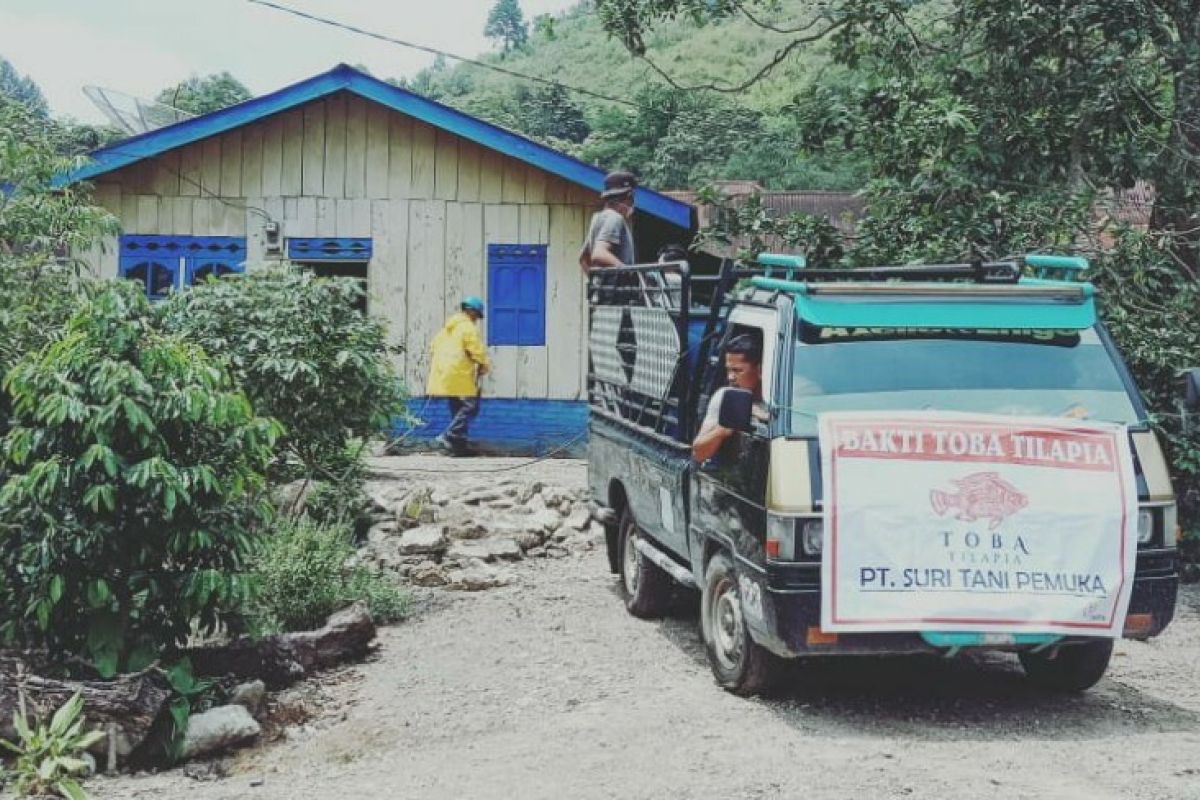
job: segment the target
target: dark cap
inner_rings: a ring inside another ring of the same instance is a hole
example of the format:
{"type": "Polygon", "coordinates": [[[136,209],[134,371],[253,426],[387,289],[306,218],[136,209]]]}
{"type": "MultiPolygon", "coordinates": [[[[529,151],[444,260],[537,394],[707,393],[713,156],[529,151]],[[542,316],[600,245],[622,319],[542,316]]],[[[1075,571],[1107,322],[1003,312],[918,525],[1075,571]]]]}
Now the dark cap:
{"type": "Polygon", "coordinates": [[[634,191],[637,187],[637,177],[628,171],[614,171],[605,176],[604,183],[604,189],[601,194],[602,199],[609,199],[624,196],[634,191]]]}

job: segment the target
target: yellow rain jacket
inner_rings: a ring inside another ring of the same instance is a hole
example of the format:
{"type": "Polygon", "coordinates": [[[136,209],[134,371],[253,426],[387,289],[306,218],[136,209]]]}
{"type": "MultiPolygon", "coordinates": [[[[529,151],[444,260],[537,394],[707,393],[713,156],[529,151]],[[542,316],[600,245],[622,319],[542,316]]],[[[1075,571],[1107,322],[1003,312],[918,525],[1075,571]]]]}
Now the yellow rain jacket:
{"type": "Polygon", "coordinates": [[[490,368],[490,361],[475,324],[464,311],[452,315],[443,328],[434,338],[432,344],[432,359],[426,392],[427,396],[446,397],[472,397],[478,394],[476,374],[477,367],[490,368]]]}

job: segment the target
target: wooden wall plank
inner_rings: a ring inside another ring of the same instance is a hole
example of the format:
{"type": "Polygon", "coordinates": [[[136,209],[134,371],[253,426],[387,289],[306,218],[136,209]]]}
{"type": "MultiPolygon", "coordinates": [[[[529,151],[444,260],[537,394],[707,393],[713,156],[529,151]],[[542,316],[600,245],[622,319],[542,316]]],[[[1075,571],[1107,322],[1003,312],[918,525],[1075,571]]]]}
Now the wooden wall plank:
{"type": "Polygon", "coordinates": [[[326,132],[324,162],[324,192],[327,197],[340,198],[345,196],[346,146],[346,94],[336,93],[326,99],[326,132]]]}
{"type": "Polygon", "coordinates": [[[303,190],[302,158],[304,122],[302,109],[296,109],[282,114],[282,159],[280,193],[285,196],[299,196],[303,190]]]}
{"type": "Polygon", "coordinates": [[[127,234],[134,234],[139,233],[137,226],[137,195],[124,188],[121,197],[121,206],[119,216],[121,232],[127,234]]]}
{"type": "Polygon", "coordinates": [[[219,205],[208,196],[194,199],[193,204],[192,231],[194,235],[206,236],[215,234],[212,213],[214,205],[219,205]]]}
{"type": "Polygon", "coordinates": [[[243,162],[242,132],[239,128],[225,133],[221,138],[221,184],[220,195],[228,197],[237,197],[242,195],[241,179],[243,162]]]}
{"type": "MultiPolygon", "coordinates": [[[[107,236],[99,238],[92,251],[89,261],[95,275],[101,278],[111,278],[117,276],[119,260],[119,246],[117,236],[107,236]]],[[[94,197],[95,203],[119,218],[122,210],[121,205],[122,188],[120,184],[106,184],[102,183],[97,185],[94,197]]]]}
{"type": "Polygon", "coordinates": [[[303,108],[303,139],[301,157],[302,193],[307,196],[318,197],[324,195],[324,158],[326,145],[325,138],[325,101],[308,102],[303,108]]]}
{"type": "Polygon", "coordinates": [[[479,200],[480,190],[480,176],[482,153],[480,146],[466,140],[459,141],[457,199],[461,202],[474,202],[479,200]]]}
{"type": "Polygon", "coordinates": [[[263,146],[264,129],[262,125],[253,124],[243,129],[243,157],[242,180],[242,194],[247,197],[261,198],[262,194],[263,146]]]}
{"type": "Polygon", "coordinates": [[[440,130],[435,132],[435,142],[434,197],[445,200],[454,200],[457,196],[459,158],[458,149],[459,137],[440,130]]]}
{"type": "Polygon", "coordinates": [[[293,225],[291,235],[302,237],[313,237],[317,236],[316,198],[308,197],[301,197],[296,199],[295,221],[293,225]]]}
{"type": "MultiPolygon", "coordinates": [[[[243,226],[247,242],[246,267],[263,263],[266,259],[265,248],[265,234],[264,227],[266,220],[263,215],[270,213],[266,206],[265,198],[258,196],[247,196],[246,201],[246,208],[243,213],[243,226]]],[[[243,173],[245,178],[248,173],[243,173]]]]}
{"type": "Polygon", "coordinates": [[[353,207],[350,199],[342,199],[336,203],[336,236],[347,236],[352,235],[348,232],[353,228],[353,207]]]}
{"type": "Polygon", "coordinates": [[[153,194],[164,196],[174,196],[179,194],[180,186],[181,162],[181,154],[179,150],[170,150],[151,160],[153,168],[151,190],[153,194]]]}
{"type": "Polygon", "coordinates": [[[222,144],[219,136],[214,136],[202,141],[201,184],[200,195],[211,195],[220,193],[221,162],[221,152],[222,144]]]}
{"type": "Polygon", "coordinates": [[[193,212],[194,198],[188,197],[176,197],[170,199],[169,207],[171,218],[169,233],[173,235],[193,235],[193,212]]]}
{"type": "Polygon", "coordinates": [[[196,196],[200,194],[200,185],[202,178],[203,146],[199,143],[193,143],[183,148],[181,152],[181,174],[179,194],[189,196],[196,196]]]}
{"type": "Polygon", "coordinates": [[[337,237],[337,206],[340,201],[333,198],[324,197],[316,199],[316,236],[323,237],[337,237]]]}
{"type": "Polygon", "coordinates": [[[218,206],[213,211],[214,225],[217,235],[228,236],[245,236],[247,231],[246,224],[246,206],[243,198],[230,198],[230,202],[221,202],[214,199],[218,206]]]}
{"type": "Polygon", "coordinates": [[[447,207],[446,238],[447,246],[443,315],[448,317],[459,309],[462,298],[468,295],[485,296],[484,282],[483,206],[477,203],[450,203],[447,207]]]}
{"type": "Polygon", "coordinates": [[[545,202],[552,205],[565,203],[567,189],[564,181],[556,176],[552,175],[547,176],[545,195],[545,202]]]}
{"type": "Polygon", "coordinates": [[[351,209],[351,224],[350,231],[347,235],[353,237],[370,237],[372,229],[371,214],[371,201],[367,199],[355,199],[350,201],[351,209]]]}
{"type": "Polygon", "coordinates": [[[398,113],[391,113],[389,117],[389,168],[388,191],[390,199],[411,198],[412,176],[412,122],[410,118],[398,113]]]}
{"type": "Polygon", "coordinates": [[[484,148],[482,152],[480,178],[480,201],[486,204],[497,204],[501,202],[503,197],[503,179],[504,159],[502,155],[492,149],[484,148]]]}
{"type": "MultiPolygon", "coordinates": [[[[517,396],[524,398],[545,398],[548,393],[548,367],[547,346],[525,346],[518,348],[518,377],[517,396]]],[[[519,230],[520,241],[524,244],[550,244],[550,220],[549,207],[545,205],[526,205],[520,207],[519,230]]],[[[550,272],[554,265],[547,255],[547,290],[550,282],[550,272]]],[[[547,340],[558,332],[549,330],[549,313],[547,313],[547,327],[546,334],[547,340]]]]}
{"type": "MultiPolygon", "coordinates": [[[[383,318],[388,326],[388,343],[396,347],[405,348],[407,336],[407,263],[409,220],[409,202],[404,199],[371,201],[371,232],[374,246],[373,257],[368,269],[369,311],[383,318]]],[[[392,357],[399,377],[406,378],[406,354],[402,351],[392,357]]],[[[424,383],[407,385],[411,394],[424,394],[424,383]]]]}
{"type": "Polygon", "coordinates": [[[277,197],[281,195],[282,162],[283,146],[282,148],[283,121],[281,116],[276,115],[267,119],[263,124],[262,177],[262,194],[267,197],[277,197]]]}
{"type": "Polygon", "coordinates": [[[160,234],[159,223],[159,213],[160,209],[159,198],[154,195],[138,195],[136,201],[137,227],[138,233],[151,234],[160,234]]]}
{"type": "Polygon", "coordinates": [[[548,173],[536,167],[527,166],[526,170],[524,202],[528,204],[541,204],[546,202],[548,173]]]}
{"type": "Polygon", "coordinates": [[[526,169],[525,164],[515,159],[503,157],[503,179],[502,200],[506,203],[525,203],[526,181],[526,169]]]}
{"type": "Polygon", "coordinates": [[[583,277],[576,260],[578,244],[576,237],[584,211],[577,207],[555,205],[550,207],[550,245],[548,250],[547,325],[548,397],[552,399],[582,400],[582,386],[577,362],[582,358],[586,317],[580,313],[580,298],[583,293],[583,277]]]}
{"type": "MultiPolygon", "coordinates": [[[[497,397],[516,397],[518,380],[518,347],[496,347],[489,344],[489,350],[494,366],[493,372],[485,382],[484,394],[497,397]]],[[[514,205],[489,205],[484,207],[484,251],[486,257],[487,244],[502,243],[519,243],[519,207],[514,205]]],[[[486,286],[487,277],[485,272],[484,281],[486,286]]],[[[485,292],[485,303],[488,298],[485,292]]]]}
{"type": "Polygon", "coordinates": [[[442,314],[446,247],[446,202],[433,200],[413,200],[410,205],[410,223],[408,240],[407,317],[407,338],[406,379],[409,387],[424,389],[430,361],[430,346],[433,337],[445,322],[442,314]]]}
{"type": "Polygon", "coordinates": [[[366,136],[366,197],[385,200],[388,196],[389,176],[389,142],[390,134],[389,127],[390,109],[380,104],[372,102],[367,105],[366,136]]]}
{"type": "Polygon", "coordinates": [[[365,183],[366,157],[366,101],[354,94],[347,97],[347,116],[346,131],[347,143],[345,189],[345,198],[361,198],[366,196],[365,183]]]}
{"type": "Polygon", "coordinates": [[[435,180],[436,136],[435,128],[413,119],[412,140],[412,184],[411,193],[414,198],[427,198],[434,196],[435,180]]]}

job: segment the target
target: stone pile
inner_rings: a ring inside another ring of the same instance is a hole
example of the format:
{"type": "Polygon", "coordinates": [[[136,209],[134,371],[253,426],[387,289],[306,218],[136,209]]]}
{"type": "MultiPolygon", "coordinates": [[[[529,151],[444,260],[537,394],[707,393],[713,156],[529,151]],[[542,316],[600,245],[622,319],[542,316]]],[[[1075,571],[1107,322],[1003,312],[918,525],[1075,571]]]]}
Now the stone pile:
{"type": "Polygon", "coordinates": [[[476,591],[504,585],[512,580],[511,564],[530,558],[558,558],[603,546],[603,528],[591,520],[586,489],[568,489],[539,482],[510,479],[467,488],[394,481],[372,481],[367,486],[373,524],[356,561],[394,572],[413,585],[468,591],[476,591]]]}

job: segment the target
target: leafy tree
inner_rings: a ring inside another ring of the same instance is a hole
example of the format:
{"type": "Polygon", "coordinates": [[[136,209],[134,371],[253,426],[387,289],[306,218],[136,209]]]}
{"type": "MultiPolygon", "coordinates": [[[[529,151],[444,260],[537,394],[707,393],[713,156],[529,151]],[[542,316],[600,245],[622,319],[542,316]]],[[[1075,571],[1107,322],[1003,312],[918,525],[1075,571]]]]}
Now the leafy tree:
{"type": "Polygon", "coordinates": [[[557,38],[556,27],[556,22],[554,16],[550,14],[539,14],[533,18],[533,33],[535,37],[542,38],[549,41],[553,41],[557,38]]]}
{"type": "Polygon", "coordinates": [[[585,140],[590,131],[582,111],[570,98],[569,94],[562,86],[554,85],[532,89],[522,86],[517,89],[515,100],[518,117],[519,130],[535,138],[548,141],[557,140],[578,144],[585,140]]]}
{"type": "MultiPolygon", "coordinates": [[[[57,156],[53,127],[20,103],[0,98],[0,183],[8,187],[0,193],[0,379],[25,354],[39,350],[58,335],[79,301],[81,284],[78,273],[82,265],[69,254],[85,251],[100,234],[116,231],[116,221],[107,211],[91,204],[90,186],[77,184],[54,189],[52,179],[78,165],[78,160],[57,156]]],[[[6,431],[10,412],[9,397],[0,391],[0,436],[6,431]]]]}
{"type": "Polygon", "coordinates": [[[196,115],[207,114],[247,100],[252,96],[248,88],[227,71],[204,76],[192,76],[176,85],[163,90],[156,97],[157,101],[196,115]]]}
{"type": "Polygon", "coordinates": [[[24,106],[30,113],[44,120],[49,118],[49,106],[40,88],[30,77],[21,75],[9,61],[0,56],[0,96],[17,102],[24,106]]]}
{"type": "Polygon", "coordinates": [[[506,54],[525,45],[528,39],[528,27],[519,4],[518,0],[498,0],[490,10],[483,34],[501,45],[502,52],[506,54]]]}
{"type": "MultiPolygon", "coordinates": [[[[305,478],[337,481],[353,464],[347,453],[347,440],[375,435],[404,410],[404,392],[391,362],[383,323],[354,309],[363,289],[350,279],[320,279],[297,269],[250,272],[244,276],[213,280],[170,298],[164,309],[167,327],[202,347],[231,372],[259,412],[281,421],[285,432],[279,443],[280,457],[291,460],[305,478]]],[[[277,463],[277,472],[287,473],[287,464],[277,463]]]]}
{"type": "Polygon", "coordinates": [[[247,585],[240,573],[255,547],[255,531],[265,511],[264,478],[279,425],[258,417],[226,372],[196,346],[161,331],[143,293],[131,282],[110,282],[73,316],[63,337],[21,360],[3,384],[13,401],[13,427],[4,438],[0,454],[8,479],[0,493],[0,635],[4,640],[87,657],[105,674],[144,667],[164,651],[183,644],[196,625],[208,632],[244,607],[247,585]]]}

